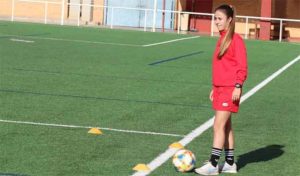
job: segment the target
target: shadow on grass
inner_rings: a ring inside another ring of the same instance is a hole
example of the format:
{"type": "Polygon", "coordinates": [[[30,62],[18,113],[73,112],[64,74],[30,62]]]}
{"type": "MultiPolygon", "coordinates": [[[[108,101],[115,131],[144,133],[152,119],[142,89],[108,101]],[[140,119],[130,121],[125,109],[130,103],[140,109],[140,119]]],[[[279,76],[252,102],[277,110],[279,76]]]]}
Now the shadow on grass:
{"type": "Polygon", "coordinates": [[[280,157],[284,152],[283,150],[284,146],[283,145],[279,145],[273,144],[275,145],[269,145],[265,147],[260,148],[249,152],[238,156],[238,158],[237,165],[239,170],[246,166],[248,164],[252,163],[269,161],[276,158],[280,157]]]}

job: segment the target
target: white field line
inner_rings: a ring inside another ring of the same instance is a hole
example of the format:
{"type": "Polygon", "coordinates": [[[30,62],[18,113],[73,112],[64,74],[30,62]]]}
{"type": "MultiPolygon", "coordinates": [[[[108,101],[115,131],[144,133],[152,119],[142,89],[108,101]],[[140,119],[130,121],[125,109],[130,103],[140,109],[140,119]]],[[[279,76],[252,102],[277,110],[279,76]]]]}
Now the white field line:
{"type": "Polygon", "coordinates": [[[34,43],[34,41],[26,40],[24,40],[12,38],[10,40],[15,42],[19,42],[30,43],[34,43]]]}
{"type": "MultiPolygon", "coordinates": [[[[144,176],[148,175],[153,171],[159,167],[175,154],[175,152],[179,149],[169,148],[163,153],[158,156],[153,160],[149,163],[146,165],[148,166],[150,170],[148,171],[140,171],[136,172],[131,176],[144,176]]],[[[249,91],[243,96],[242,95],[240,104],[241,103],[248,99],[248,98],[254,94],[283,72],[285,70],[296,62],[300,60],[300,55],[294,59],[274,73],[267,78],[249,91]]],[[[214,116],[211,118],[203,124],[198,127],[191,132],[178,142],[184,146],[185,146],[195,139],[195,138],[199,136],[213,125],[214,117],[214,116]]]]}
{"type": "Polygon", "coordinates": [[[69,125],[59,124],[43,123],[37,122],[19,121],[10,120],[0,119],[0,122],[5,123],[22,124],[30,125],[43,126],[57,127],[68,128],[79,128],[84,129],[97,128],[101,130],[113,131],[127,133],[143,134],[150,135],[170,136],[177,137],[184,137],[184,135],[174,134],[164,133],[152,132],[148,132],[131,130],[127,130],[110,128],[97,127],[87,126],[69,125]]]}
{"type": "Polygon", "coordinates": [[[179,41],[192,39],[201,37],[199,36],[195,36],[191,37],[183,38],[171,40],[162,42],[149,44],[143,45],[143,47],[147,47],[152,46],[160,45],[168,43],[176,42],[179,41]]]}
{"type": "MultiPolygon", "coordinates": [[[[166,41],[162,42],[155,43],[143,45],[139,45],[123,43],[117,43],[105,42],[97,41],[79,40],[69,39],[55,38],[45,37],[27,36],[3,34],[0,34],[0,37],[6,37],[4,36],[11,37],[28,38],[32,39],[45,40],[59,41],[72,42],[85,43],[94,44],[111,45],[122,46],[139,47],[147,47],[159,45],[176,42],[179,41],[192,39],[197,38],[201,37],[200,36],[196,36],[184,38],[177,39],[171,40],[166,41]]],[[[13,41],[25,41],[27,40],[17,39],[13,39],[13,41]]]]}
{"type": "Polygon", "coordinates": [[[108,45],[125,46],[137,47],[141,47],[141,45],[128,44],[124,43],[116,43],[104,42],[96,41],[80,40],[67,39],[55,38],[43,37],[27,36],[10,35],[4,34],[0,34],[0,37],[6,36],[9,37],[13,37],[26,38],[42,40],[49,40],[56,41],[73,42],[82,43],[97,44],[108,45]]]}
{"type": "MultiPolygon", "coordinates": [[[[0,34],[0,37],[6,36],[9,37],[29,38],[31,39],[46,40],[59,41],[72,42],[85,43],[94,44],[111,45],[122,46],[139,47],[147,47],[159,45],[176,42],[179,41],[192,39],[197,38],[201,37],[200,36],[196,36],[184,38],[176,39],[162,42],[149,44],[143,45],[139,45],[123,43],[114,43],[108,42],[94,41],[82,40],[68,39],[56,38],[44,37],[28,36],[14,35],[4,34],[0,34]]],[[[18,39],[14,39],[11,41],[23,41],[25,42],[27,40],[18,39]]]]}

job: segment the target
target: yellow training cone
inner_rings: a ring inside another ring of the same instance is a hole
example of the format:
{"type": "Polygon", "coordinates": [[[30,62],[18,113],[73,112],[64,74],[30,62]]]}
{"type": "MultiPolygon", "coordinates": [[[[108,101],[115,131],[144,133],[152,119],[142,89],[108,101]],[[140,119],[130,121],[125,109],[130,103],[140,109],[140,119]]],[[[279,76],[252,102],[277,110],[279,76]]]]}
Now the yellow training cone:
{"type": "Polygon", "coordinates": [[[103,133],[102,132],[100,129],[96,128],[91,128],[88,132],[88,133],[93,134],[99,135],[103,133]]]}
{"type": "Polygon", "coordinates": [[[184,148],[183,145],[178,142],[174,142],[176,143],[172,143],[169,147],[170,148],[176,148],[180,149],[184,148]]]}
{"type": "Polygon", "coordinates": [[[143,164],[137,164],[133,169],[133,170],[138,171],[149,171],[150,169],[147,165],[143,164]]]}

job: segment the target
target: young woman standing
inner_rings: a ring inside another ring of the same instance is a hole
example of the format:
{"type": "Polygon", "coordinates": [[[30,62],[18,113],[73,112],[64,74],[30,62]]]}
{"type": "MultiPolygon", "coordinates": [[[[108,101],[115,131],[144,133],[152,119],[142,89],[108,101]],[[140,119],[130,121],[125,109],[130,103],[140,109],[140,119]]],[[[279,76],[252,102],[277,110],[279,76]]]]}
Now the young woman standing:
{"type": "Polygon", "coordinates": [[[213,57],[212,72],[212,88],[209,97],[212,102],[213,108],[215,111],[215,116],[213,128],[214,131],[213,144],[210,160],[201,167],[196,169],[195,172],[202,175],[217,175],[221,172],[230,173],[237,173],[237,167],[234,161],[234,139],[231,118],[232,113],[237,113],[239,108],[239,103],[242,92],[242,86],[247,77],[247,59],[246,48],[242,38],[238,34],[234,33],[235,29],[235,12],[233,7],[228,5],[222,5],[215,9],[214,21],[220,33],[220,37],[217,43],[213,57]],[[219,167],[218,162],[223,149],[225,150],[225,164],[219,167]]]}

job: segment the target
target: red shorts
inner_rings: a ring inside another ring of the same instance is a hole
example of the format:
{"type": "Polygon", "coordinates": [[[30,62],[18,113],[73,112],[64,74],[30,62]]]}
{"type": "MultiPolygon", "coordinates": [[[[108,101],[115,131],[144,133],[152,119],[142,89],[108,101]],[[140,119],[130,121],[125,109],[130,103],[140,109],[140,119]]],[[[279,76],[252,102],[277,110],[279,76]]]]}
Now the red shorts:
{"type": "Polygon", "coordinates": [[[216,110],[225,111],[229,111],[234,113],[238,112],[239,108],[239,101],[235,102],[233,102],[232,97],[232,93],[235,87],[218,87],[214,86],[213,89],[213,100],[212,105],[213,103],[213,109],[216,110]]]}

